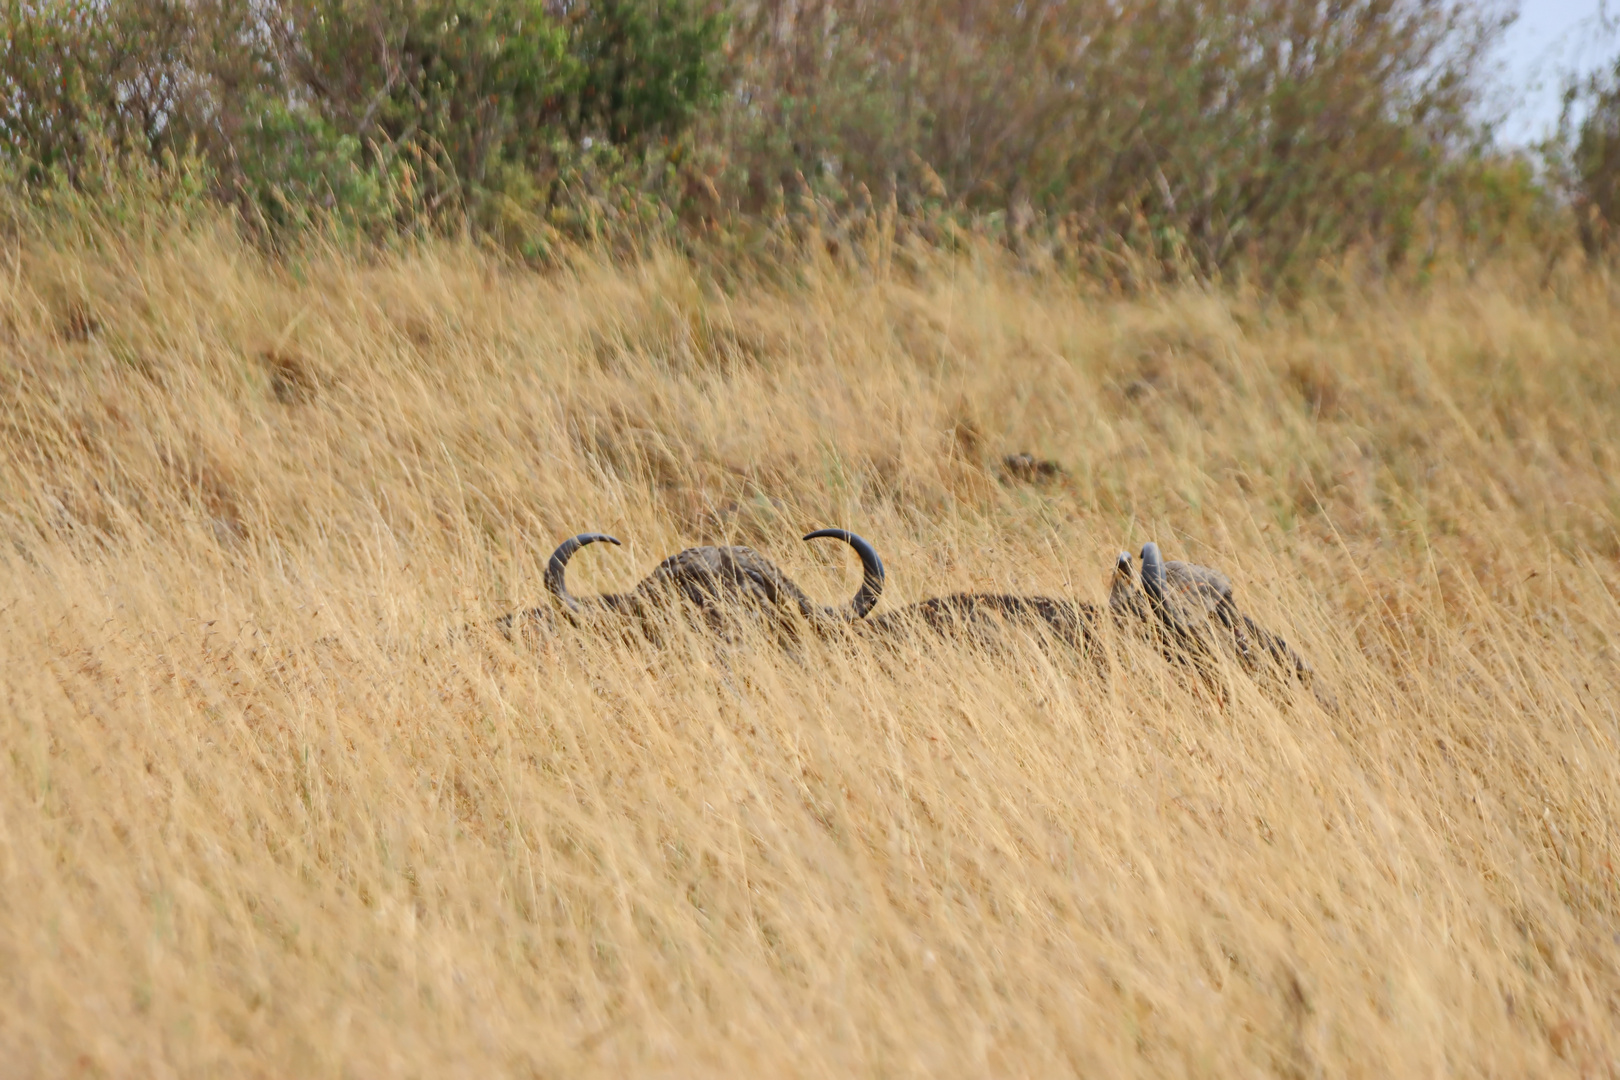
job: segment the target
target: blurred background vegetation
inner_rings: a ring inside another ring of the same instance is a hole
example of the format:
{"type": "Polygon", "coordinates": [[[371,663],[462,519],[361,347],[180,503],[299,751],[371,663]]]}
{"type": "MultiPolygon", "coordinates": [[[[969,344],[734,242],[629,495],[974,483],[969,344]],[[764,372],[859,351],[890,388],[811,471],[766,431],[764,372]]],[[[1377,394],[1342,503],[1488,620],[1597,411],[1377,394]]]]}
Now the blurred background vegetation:
{"type": "Polygon", "coordinates": [[[1193,277],[1290,288],[1349,258],[1375,273],[1423,273],[1442,257],[1470,267],[1502,250],[1606,259],[1620,201],[1620,69],[1574,88],[1560,134],[1532,152],[1497,148],[1479,107],[1488,53],[1511,13],[1472,0],[1047,0],[297,0],[0,0],[8,33],[0,46],[0,185],[11,224],[62,208],[105,215],[228,206],[238,223],[272,247],[317,233],[380,241],[458,233],[541,262],[569,243],[674,243],[736,262],[810,249],[852,262],[986,238],[1033,262],[1129,284],[1193,277]]]}

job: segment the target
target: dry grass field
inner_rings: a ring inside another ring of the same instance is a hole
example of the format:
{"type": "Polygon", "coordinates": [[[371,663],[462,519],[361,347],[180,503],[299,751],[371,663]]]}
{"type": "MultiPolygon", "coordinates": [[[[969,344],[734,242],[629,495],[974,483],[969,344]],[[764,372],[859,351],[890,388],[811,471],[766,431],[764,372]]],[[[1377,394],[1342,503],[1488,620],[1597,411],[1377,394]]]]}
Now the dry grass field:
{"type": "Polygon", "coordinates": [[[1112,299],[980,260],[873,278],[810,267],[800,285],[712,288],[675,258],[532,275],[455,247],[363,263],[337,253],[272,267],[224,233],[16,245],[0,258],[0,1076],[1614,1076],[1620,1069],[1620,323],[1607,281],[1571,275],[1544,292],[1510,274],[1279,307],[1191,290],[1112,299]],[[679,637],[657,650],[571,630],[520,648],[480,628],[543,597],[544,560],[560,538],[590,528],[621,536],[574,558],[574,592],[628,587],[674,550],[718,538],[755,545],[825,603],[846,601],[859,577],[847,547],[797,538],[825,524],[851,527],[877,543],[890,572],[879,610],[968,587],[1104,599],[1114,554],[1146,541],[1229,572],[1245,608],[1300,647],[1337,703],[1264,691],[1233,668],[1218,695],[1120,634],[1106,680],[1058,652],[809,640],[798,650],[679,637]],[[1023,450],[1063,465],[1052,478],[1010,476],[1000,459],[1023,450]]]}

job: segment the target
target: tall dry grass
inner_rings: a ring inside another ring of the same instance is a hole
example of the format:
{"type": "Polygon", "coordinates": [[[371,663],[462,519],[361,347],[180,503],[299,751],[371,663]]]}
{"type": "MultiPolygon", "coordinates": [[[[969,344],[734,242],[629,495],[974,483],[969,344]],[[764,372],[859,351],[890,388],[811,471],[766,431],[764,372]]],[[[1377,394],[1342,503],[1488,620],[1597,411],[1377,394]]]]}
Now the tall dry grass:
{"type": "Polygon", "coordinates": [[[1198,291],[1114,301],[965,260],[902,281],[809,271],[802,286],[715,292],[673,260],[531,277],[454,248],[366,264],[335,254],[270,267],[222,234],[199,231],[87,243],[24,241],[5,256],[0,336],[5,462],[0,529],[0,1072],[9,1075],[1608,1075],[1620,1068],[1620,754],[1620,484],[1620,321],[1604,281],[1569,277],[1544,294],[1508,275],[1410,294],[1342,295],[1292,313],[1198,291]],[[891,575],[880,611],[949,588],[1036,590],[1100,601],[1113,553],[1146,539],[1231,572],[1245,606],[1302,648],[1339,702],[1268,698],[1235,672],[1224,704],[1124,641],[1106,683],[1062,657],[810,643],[797,655],[684,641],[656,653],[568,634],[533,652],[458,629],[541,599],[543,559],[561,536],[600,527],[628,542],[576,558],[575,591],[629,584],[678,547],[723,536],[753,542],[825,601],[854,591],[853,558],[795,537],[825,523],[851,526],[879,543],[891,575]],[[1033,487],[999,474],[999,455],[1024,449],[1062,462],[1068,476],[1033,487]]]}

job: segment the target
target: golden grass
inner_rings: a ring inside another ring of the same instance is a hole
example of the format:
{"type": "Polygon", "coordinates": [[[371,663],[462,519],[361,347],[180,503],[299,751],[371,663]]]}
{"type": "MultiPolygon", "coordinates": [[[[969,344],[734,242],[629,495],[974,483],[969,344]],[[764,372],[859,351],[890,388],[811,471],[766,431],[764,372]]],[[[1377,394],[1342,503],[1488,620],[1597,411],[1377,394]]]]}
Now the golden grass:
{"type": "Polygon", "coordinates": [[[5,454],[0,556],[0,1072],[9,1075],[437,1076],[734,1075],[1612,1075],[1620,1066],[1620,669],[1620,322],[1604,281],[1572,278],[1542,295],[1508,277],[1281,311],[1188,290],[1135,301],[1102,299],[982,263],[943,264],[910,281],[811,273],[802,287],[716,293],[674,259],[533,277],[452,248],[366,265],[332,254],[278,270],[207,230],[83,248],[29,241],[7,255],[0,312],[5,454]],[[627,540],[575,558],[575,592],[629,585],[678,547],[725,536],[757,545],[821,600],[846,600],[858,578],[848,550],[797,535],[835,523],[877,542],[891,573],[880,611],[951,588],[998,588],[1102,600],[1113,553],[1146,540],[1230,572],[1245,606],[1302,648],[1340,701],[1271,700],[1234,672],[1224,706],[1151,655],[1120,642],[1109,681],[1036,650],[993,659],[943,647],[890,657],[863,645],[815,641],[798,655],[685,641],[655,653],[568,634],[531,653],[459,628],[541,600],[544,558],[562,536],[593,527],[627,540]],[[1062,462],[1069,475],[1039,487],[999,476],[1000,455],[1025,450],[1062,462]]]}

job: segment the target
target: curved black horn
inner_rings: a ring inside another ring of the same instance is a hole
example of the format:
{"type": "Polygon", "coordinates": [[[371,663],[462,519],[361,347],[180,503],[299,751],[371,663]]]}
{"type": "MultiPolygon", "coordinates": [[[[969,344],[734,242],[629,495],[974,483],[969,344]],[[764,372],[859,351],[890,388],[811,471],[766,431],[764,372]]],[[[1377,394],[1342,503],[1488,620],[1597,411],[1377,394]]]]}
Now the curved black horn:
{"type": "Polygon", "coordinates": [[[858,619],[866,616],[875,605],[883,588],[885,573],[881,559],[871,544],[859,535],[844,529],[828,528],[810,532],[801,539],[807,541],[817,538],[835,538],[848,543],[859,556],[863,571],[863,583],[849,605],[854,617],[858,619]]]}
{"type": "MultiPolygon", "coordinates": [[[[1160,551],[1155,543],[1147,542],[1141,550],[1143,586],[1156,607],[1164,604],[1166,579],[1163,560],[1160,551]]],[[[1122,556],[1122,561],[1129,556],[1122,556]]]]}
{"type": "Polygon", "coordinates": [[[565,582],[566,565],[574,553],[580,548],[595,542],[604,541],[619,545],[621,541],[609,535],[600,533],[582,533],[567,540],[557,547],[549,559],[545,577],[546,589],[560,600],[570,611],[578,612],[580,607],[576,599],[568,592],[565,582]]]}
{"type": "Polygon", "coordinates": [[[1164,560],[1156,544],[1148,541],[1141,550],[1143,586],[1156,613],[1167,629],[1178,635],[1184,634],[1185,629],[1172,602],[1165,592],[1167,583],[1164,560]]]}

